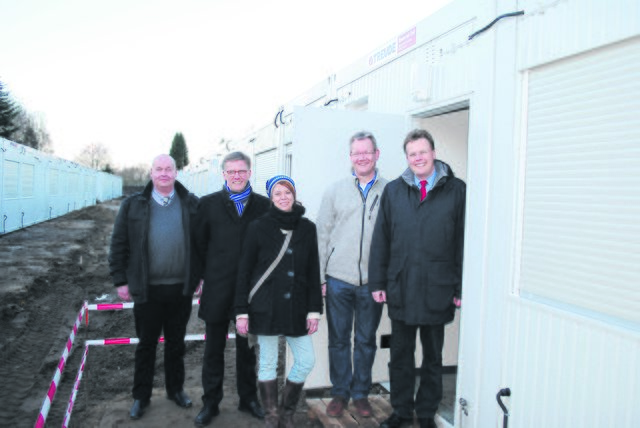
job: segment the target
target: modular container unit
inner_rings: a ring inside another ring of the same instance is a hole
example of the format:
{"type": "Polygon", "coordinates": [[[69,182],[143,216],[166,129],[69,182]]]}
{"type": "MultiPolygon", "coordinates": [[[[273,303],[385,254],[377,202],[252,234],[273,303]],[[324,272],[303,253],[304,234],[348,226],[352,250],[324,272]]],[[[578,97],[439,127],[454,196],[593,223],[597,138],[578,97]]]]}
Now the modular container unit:
{"type": "Polygon", "coordinates": [[[186,187],[197,196],[203,196],[215,190],[220,190],[224,181],[223,181],[218,158],[213,158],[199,164],[191,166],[187,169],[178,171],[178,175],[177,179],[186,187]]]}
{"type": "MultiPolygon", "coordinates": [[[[510,427],[634,427],[640,420],[640,283],[640,54],[640,2],[633,0],[480,0],[457,0],[279,109],[272,124],[234,144],[254,156],[253,180],[260,182],[273,173],[290,173],[298,184],[300,196],[314,218],[326,183],[348,174],[347,141],[352,132],[365,128],[380,136],[380,171],[393,179],[406,167],[401,142],[408,130],[421,126],[434,132],[437,156],[448,162],[467,183],[467,197],[462,307],[459,332],[449,328],[446,360],[458,366],[454,413],[440,424],[461,427],[497,427],[509,422],[510,427]],[[502,397],[508,415],[498,406],[497,395],[508,388],[511,395],[502,397]]],[[[326,354],[318,351],[318,365],[310,381],[326,378],[326,354]]],[[[376,376],[386,376],[384,348],[377,353],[376,376]]],[[[326,348],[325,326],[314,339],[319,351],[326,348]]]]}
{"type": "Polygon", "coordinates": [[[96,203],[122,196],[122,178],[114,175],[90,169],[83,166],[19,144],[0,138],[0,229],[0,235],[41,222],[96,203]]]}

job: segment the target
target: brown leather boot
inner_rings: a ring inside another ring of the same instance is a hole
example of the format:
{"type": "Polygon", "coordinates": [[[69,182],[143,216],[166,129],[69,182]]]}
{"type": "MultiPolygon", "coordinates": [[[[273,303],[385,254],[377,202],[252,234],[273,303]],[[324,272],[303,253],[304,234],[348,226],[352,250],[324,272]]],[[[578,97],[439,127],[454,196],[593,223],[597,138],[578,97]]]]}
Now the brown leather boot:
{"type": "Polygon", "coordinates": [[[278,428],[279,424],[278,402],[277,379],[269,381],[258,381],[259,390],[265,414],[264,419],[265,423],[265,427],[272,428],[278,428]]]}
{"type": "Polygon", "coordinates": [[[295,412],[302,390],[304,383],[296,383],[292,382],[287,379],[283,394],[282,401],[280,407],[280,428],[295,428],[294,423],[294,418],[295,412]]]}

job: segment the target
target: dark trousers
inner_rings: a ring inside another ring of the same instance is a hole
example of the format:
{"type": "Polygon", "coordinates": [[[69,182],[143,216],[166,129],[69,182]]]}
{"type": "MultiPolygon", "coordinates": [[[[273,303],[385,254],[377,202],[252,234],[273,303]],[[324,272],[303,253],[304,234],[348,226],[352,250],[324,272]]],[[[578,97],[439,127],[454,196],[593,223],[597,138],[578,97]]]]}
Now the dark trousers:
{"type": "Polygon", "coordinates": [[[434,416],[442,399],[442,354],[444,339],[444,325],[408,325],[400,321],[392,320],[391,348],[389,368],[391,395],[391,403],[395,412],[404,418],[413,418],[413,411],[415,411],[418,418],[426,418],[434,416]],[[420,376],[420,385],[414,398],[415,384],[415,359],[416,333],[418,329],[422,346],[423,362],[419,372],[420,376]]]}
{"type": "MultiPolygon", "coordinates": [[[[205,404],[218,405],[223,398],[224,358],[229,322],[225,321],[221,323],[206,322],[206,339],[202,371],[202,381],[204,393],[202,398],[205,404]]],[[[237,335],[235,340],[236,344],[236,382],[239,399],[244,402],[257,400],[256,354],[253,349],[249,348],[248,339],[237,335]]]]}
{"type": "Polygon", "coordinates": [[[147,303],[134,304],[134,314],[136,333],[139,339],[135,354],[135,366],[133,392],[133,399],[146,400],[151,397],[155,367],[156,353],[159,338],[163,331],[165,340],[164,349],[165,385],[167,393],[171,395],[182,390],[185,377],[184,359],[186,327],[190,317],[192,306],[191,297],[182,295],[183,284],[159,285],[149,286],[149,295],[147,303]]]}

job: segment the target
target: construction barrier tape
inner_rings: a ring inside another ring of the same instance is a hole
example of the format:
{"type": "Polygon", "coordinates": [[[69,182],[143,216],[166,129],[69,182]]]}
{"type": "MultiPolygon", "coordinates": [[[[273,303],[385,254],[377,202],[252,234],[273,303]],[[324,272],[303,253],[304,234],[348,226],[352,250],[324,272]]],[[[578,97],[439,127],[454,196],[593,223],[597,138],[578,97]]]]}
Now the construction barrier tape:
{"type": "MultiPolygon", "coordinates": [[[[133,302],[97,304],[90,305],[85,301],[77,317],[49,388],[44,400],[37,420],[34,427],[37,428],[43,428],[52,403],[55,396],[58,385],[68,357],[71,351],[80,323],[86,314],[85,324],[88,325],[88,311],[95,310],[101,311],[106,310],[118,310],[131,308],[135,307],[133,302]]],[[[138,344],[139,338],[109,338],[105,339],[89,340],[85,341],[85,349],[72,392],[62,426],[66,428],[70,419],[73,406],[75,401],[86,362],[89,346],[94,345],[102,346],[109,345],[138,344]]],[[[204,341],[207,336],[203,334],[185,335],[185,341],[204,341]]],[[[200,305],[200,299],[192,299],[192,305],[200,305]]],[[[227,338],[232,339],[237,336],[233,333],[228,333],[227,338]]],[[[160,337],[159,342],[164,342],[164,337],[160,337]]]]}
{"type": "MultiPolygon", "coordinates": [[[[129,309],[134,307],[134,302],[122,302],[120,303],[115,303],[93,304],[88,304],[86,308],[90,311],[97,311],[114,310],[129,309]]],[[[200,299],[192,299],[192,305],[200,305],[200,299]]]]}
{"type": "Polygon", "coordinates": [[[69,401],[66,413],[62,424],[62,428],[67,428],[70,420],[73,407],[77,394],[84,370],[86,362],[89,346],[85,344],[85,349],[77,375],[75,380],[74,385],[69,401]]]}
{"type": "MultiPolygon", "coordinates": [[[[100,339],[88,340],[84,343],[88,346],[101,346],[116,345],[120,345],[139,344],[139,338],[108,338],[104,339],[100,339]]],[[[206,340],[206,334],[192,334],[190,335],[186,335],[184,339],[186,341],[202,341],[206,340]]],[[[236,339],[236,334],[234,333],[227,333],[227,339],[236,339]]],[[[164,343],[164,338],[163,336],[159,338],[159,343],[164,343]]]]}
{"type": "Polygon", "coordinates": [[[86,304],[84,304],[81,309],[68,339],[49,389],[45,398],[35,425],[36,428],[44,427],[48,413],[54,398],[59,380],[63,371],[69,354],[74,342],[77,331],[86,309],[86,304]]]}

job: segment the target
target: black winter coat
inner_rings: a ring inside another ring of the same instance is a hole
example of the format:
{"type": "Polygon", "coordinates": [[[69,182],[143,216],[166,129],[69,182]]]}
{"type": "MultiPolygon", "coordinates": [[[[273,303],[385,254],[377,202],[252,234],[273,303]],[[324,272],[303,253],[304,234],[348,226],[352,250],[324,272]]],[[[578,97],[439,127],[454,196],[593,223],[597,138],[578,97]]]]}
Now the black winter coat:
{"type": "MultiPolygon", "coordinates": [[[[138,304],[147,302],[148,297],[148,272],[149,266],[148,241],[151,195],[154,186],[150,181],[143,191],[126,198],[122,203],[114,225],[109,256],[109,268],[115,286],[128,285],[133,301],[138,304]]],[[[198,198],[187,190],[182,184],[176,181],[175,190],[181,202],[182,220],[186,246],[185,253],[187,263],[184,282],[183,295],[191,297],[199,279],[192,269],[193,257],[190,228],[193,224],[197,209],[198,198]]]]}
{"type": "MultiPolygon", "coordinates": [[[[258,335],[281,335],[297,337],[307,335],[306,322],[308,313],[315,312],[322,313],[322,304],[317,237],[315,224],[302,216],[295,226],[289,246],[282,259],[275,269],[264,282],[248,305],[248,295],[255,284],[276,258],[282,247],[285,237],[281,229],[281,225],[276,218],[282,212],[273,206],[268,214],[251,223],[247,232],[243,247],[236,292],[236,314],[249,314],[249,332],[258,335]]],[[[294,210],[299,209],[305,210],[300,206],[294,206],[294,210]]]]}
{"type": "Polygon", "coordinates": [[[413,181],[414,174],[408,168],[403,175],[387,185],[381,198],[381,204],[373,236],[369,265],[369,284],[372,291],[386,290],[389,318],[411,325],[430,325],[447,323],[453,319],[455,310],[452,297],[460,298],[461,290],[466,184],[455,176],[449,166],[436,159],[436,183],[424,201],[420,201],[419,190],[413,181]]]}
{"type": "Polygon", "coordinates": [[[194,229],[195,252],[197,257],[198,272],[204,283],[198,317],[207,322],[217,323],[227,321],[233,318],[233,310],[235,290],[242,244],[247,226],[252,221],[266,213],[271,203],[266,197],[252,192],[244,209],[242,216],[238,216],[235,203],[229,200],[229,193],[224,187],[223,190],[201,197],[194,229]]]}

